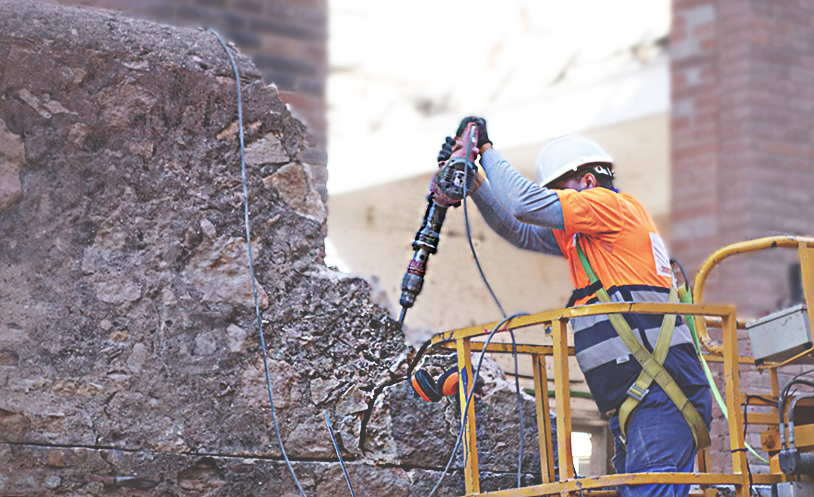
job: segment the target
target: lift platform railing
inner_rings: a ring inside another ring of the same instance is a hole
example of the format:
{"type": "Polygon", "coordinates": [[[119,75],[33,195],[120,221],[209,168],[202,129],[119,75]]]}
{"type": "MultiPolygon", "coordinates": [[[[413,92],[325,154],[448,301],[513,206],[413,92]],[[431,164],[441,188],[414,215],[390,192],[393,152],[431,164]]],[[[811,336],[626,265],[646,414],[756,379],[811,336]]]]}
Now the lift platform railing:
{"type": "MultiPolygon", "coordinates": [[[[801,272],[804,296],[808,314],[809,323],[814,323],[814,239],[805,237],[783,236],[776,236],[752,240],[727,246],[712,254],[701,267],[696,277],[693,291],[694,297],[694,302],[699,303],[703,301],[706,282],[712,270],[724,260],[735,255],[758,251],[773,248],[796,248],[801,266],[801,272]]],[[[707,332],[707,327],[709,323],[703,320],[698,320],[698,331],[701,344],[711,355],[720,357],[722,353],[722,345],[714,343],[707,332]]],[[[760,369],[770,369],[776,372],[777,368],[796,362],[801,358],[814,352],[814,346],[780,363],[767,363],[757,367],[760,369]]]]}
{"type": "MultiPolygon", "coordinates": [[[[703,301],[705,285],[712,271],[724,260],[736,255],[776,248],[796,249],[798,254],[805,307],[809,329],[814,320],[814,238],[789,236],[775,236],[757,239],[729,245],[713,253],[700,268],[695,280],[694,291],[694,302],[699,303],[703,301]]],[[[763,450],[770,454],[770,471],[773,475],[781,475],[777,455],[781,447],[778,442],[779,436],[779,413],[777,407],[773,407],[769,413],[749,413],[746,418],[749,424],[767,425],[767,429],[761,436],[761,443],[763,450]]],[[[758,370],[769,372],[771,395],[762,395],[776,402],[780,395],[779,372],[780,368],[805,361],[810,364],[814,351],[814,344],[805,350],[781,361],[765,361],[754,366],[758,370]]],[[[696,320],[701,346],[709,352],[703,355],[709,363],[722,357],[725,345],[714,343],[708,332],[707,327],[717,328],[718,324],[707,320],[696,320]]],[[[802,445],[814,446],[814,424],[803,425],[803,436],[802,445]]],[[[770,477],[768,482],[765,475],[754,475],[754,483],[770,483],[774,481],[770,477]]],[[[758,406],[773,406],[759,398],[754,399],[751,405],[758,406]]],[[[747,394],[741,394],[734,403],[739,406],[744,404],[747,394]]],[[[803,399],[800,405],[811,405],[811,400],[803,399]]],[[[738,329],[744,329],[744,323],[738,321],[738,329]]],[[[787,420],[791,413],[785,412],[784,415],[787,420]]]]}
{"type": "MultiPolygon", "coordinates": [[[[703,489],[711,485],[731,485],[739,497],[750,496],[750,486],[743,430],[744,422],[742,408],[745,396],[739,389],[739,364],[755,364],[752,357],[738,355],[738,330],[744,323],[738,323],[734,306],[701,304],[704,283],[710,270],[723,259],[735,254],[773,247],[797,247],[800,255],[805,296],[810,320],[814,311],[814,239],[787,237],[773,237],[734,245],[715,253],[704,265],[696,281],[695,304],[645,303],[609,303],[555,310],[512,319],[506,326],[516,329],[537,325],[551,327],[552,345],[517,344],[517,353],[531,355],[532,360],[542,480],[542,484],[481,494],[477,450],[475,405],[461,402],[462,416],[466,421],[462,443],[466,494],[508,497],[556,495],[615,495],[614,488],[618,486],[663,483],[699,485],[703,489]],[[583,478],[576,478],[572,461],[569,371],[569,357],[574,355],[573,347],[568,346],[567,320],[576,317],[616,313],[695,316],[710,351],[705,356],[709,362],[723,362],[726,407],[729,414],[728,426],[732,464],[732,473],[709,473],[708,452],[699,454],[699,473],[635,473],[583,478]],[[550,357],[553,362],[555,402],[557,416],[559,479],[555,478],[554,457],[549,411],[550,403],[545,362],[550,357]],[[707,334],[707,326],[721,329],[722,343],[714,345],[707,334]]],[[[459,378],[472,378],[472,351],[496,353],[511,353],[511,344],[491,343],[486,347],[476,340],[500,323],[494,322],[437,334],[432,344],[457,350],[459,378]]],[[[770,484],[794,480],[783,474],[752,474],[754,484],[770,484]]],[[[777,419],[777,413],[749,415],[750,422],[772,425],[777,419]]],[[[772,395],[776,398],[780,392],[776,368],[785,363],[771,366],[772,395]]],[[[467,381],[460,381],[459,386],[461,398],[466,398],[467,381]]]]}
{"type": "MultiPolygon", "coordinates": [[[[474,403],[470,404],[465,414],[466,422],[463,441],[465,486],[467,495],[513,496],[572,495],[624,485],[655,483],[686,483],[702,485],[724,484],[733,485],[741,496],[749,496],[742,430],[743,423],[740,409],[734,405],[735,392],[739,392],[737,366],[739,362],[751,362],[751,358],[737,356],[737,333],[734,306],[658,303],[610,303],[556,310],[513,319],[507,325],[513,329],[537,325],[551,326],[552,345],[518,345],[518,353],[532,354],[540,451],[542,483],[537,485],[481,494],[478,467],[475,414],[474,403]],[[724,340],[723,358],[727,372],[725,376],[728,398],[734,400],[729,407],[733,474],[678,473],[639,473],[606,476],[595,478],[576,478],[572,462],[569,369],[568,357],[574,354],[573,348],[568,346],[567,321],[573,317],[609,314],[616,313],[645,314],[669,314],[720,317],[724,340]],[[555,374],[554,379],[555,403],[557,415],[558,455],[560,465],[559,482],[554,478],[553,449],[548,411],[549,402],[545,362],[546,357],[552,357],[555,374]]],[[[453,342],[457,353],[460,378],[472,378],[472,349],[483,351],[484,345],[471,341],[499,324],[496,322],[438,334],[433,338],[433,343],[453,342]]],[[[488,344],[486,352],[505,352],[508,344],[488,344]]],[[[460,382],[461,396],[465,398],[464,382],[460,382]]]]}

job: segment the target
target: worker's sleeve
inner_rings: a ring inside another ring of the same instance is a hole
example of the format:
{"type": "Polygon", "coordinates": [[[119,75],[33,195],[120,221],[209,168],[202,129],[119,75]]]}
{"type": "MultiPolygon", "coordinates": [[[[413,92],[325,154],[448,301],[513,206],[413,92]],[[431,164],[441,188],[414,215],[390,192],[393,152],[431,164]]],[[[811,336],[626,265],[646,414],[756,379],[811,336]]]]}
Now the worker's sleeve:
{"type": "Polygon", "coordinates": [[[491,148],[481,155],[481,164],[491,185],[494,196],[510,215],[520,222],[563,231],[564,225],[563,213],[559,198],[554,191],[540,186],[525,178],[510,165],[497,150],[491,148]]]}
{"type": "Polygon", "coordinates": [[[505,207],[498,201],[493,193],[489,179],[485,180],[481,186],[472,194],[472,198],[487,223],[496,233],[514,245],[522,249],[535,251],[555,255],[563,255],[550,228],[520,222],[507,211],[505,207]]]}

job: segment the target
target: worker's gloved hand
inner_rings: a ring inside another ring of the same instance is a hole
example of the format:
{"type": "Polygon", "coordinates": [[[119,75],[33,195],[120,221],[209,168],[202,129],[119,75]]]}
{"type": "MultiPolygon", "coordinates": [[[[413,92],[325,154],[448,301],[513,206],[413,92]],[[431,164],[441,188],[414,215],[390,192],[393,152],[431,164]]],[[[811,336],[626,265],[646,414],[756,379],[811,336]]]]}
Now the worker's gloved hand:
{"type": "Polygon", "coordinates": [[[439,151],[437,158],[439,165],[443,162],[449,160],[452,154],[455,143],[456,143],[454,137],[447,136],[444,143],[439,151]]]}
{"type": "Polygon", "coordinates": [[[482,117],[470,116],[462,120],[456,132],[456,136],[460,137],[463,133],[467,125],[472,122],[476,123],[478,132],[478,141],[477,145],[479,149],[486,144],[492,144],[491,140],[489,140],[486,127],[486,121],[482,117]]]}

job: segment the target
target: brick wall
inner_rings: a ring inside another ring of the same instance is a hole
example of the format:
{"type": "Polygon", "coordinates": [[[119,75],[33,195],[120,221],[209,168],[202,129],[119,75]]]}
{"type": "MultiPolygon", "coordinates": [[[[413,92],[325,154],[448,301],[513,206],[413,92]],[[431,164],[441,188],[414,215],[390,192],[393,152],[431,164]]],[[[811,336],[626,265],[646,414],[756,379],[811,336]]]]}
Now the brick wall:
{"type": "Polygon", "coordinates": [[[186,27],[206,27],[216,30],[228,41],[234,42],[241,52],[250,56],[256,66],[263,74],[266,82],[275,84],[283,101],[290,106],[294,115],[307,125],[317,145],[325,148],[327,141],[327,129],[325,95],[325,81],[327,73],[327,0],[159,0],[134,2],[130,0],[60,0],[54,3],[74,6],[79,5],[118,11],[130,16],[186,27]]]}
{"type": "MultiPolygon", "coordinates": [[[[801,1],[762,2],[755,0],[675,0],[671,39],[673,116],[672,121],[672,251],[694,272],[713,251],[724,245],[759,237],[784,234],[814,236],[814,218],[811,206],[814,195],[814,40],[814,3],[801,1]]],[[[736,302],[751,316],[773,311],[779,298],[787,293],[788,266],[795,256],[793,251],[778,249],[773,253],[724,262],[708,293],[711,300],[736,302]]]]}
{"type": "MultiPolygon", "coordinates": [[[[814,21],[814,2],[799,0],[764,1],[754,0],[674,0],[670,43],[672,78],[672,252],[693,275],[711,252],[727,244],[772,235],[814,236],[814,21]]],[[[775,249],[758,254],[738,256],[721,264],[705,290],[705,302],[737,303],[741,317],[758,316],[776,310],[782,297],[789,296],[788,268],[797,255],[791,249],[775,249]]],[[[729,466],[728,440],[724,436],[723,418],[718,413],[713,429],[713,467],[729,466]]],[[[742,387],[752,391],[768,391],[767,375],[742,374],[742,387]]],[[[760,446],[754,434],[749,439],[753,446],[760,446]]]]}

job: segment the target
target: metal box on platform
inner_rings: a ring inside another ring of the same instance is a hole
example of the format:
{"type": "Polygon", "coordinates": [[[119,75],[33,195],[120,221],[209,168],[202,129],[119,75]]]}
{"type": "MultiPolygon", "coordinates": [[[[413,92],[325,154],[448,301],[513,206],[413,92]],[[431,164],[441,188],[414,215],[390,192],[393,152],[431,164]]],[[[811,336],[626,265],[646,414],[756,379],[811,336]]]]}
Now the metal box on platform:
{"type": "MultiPolygon", "coordinates": [[[[812,339],[807,308],[803,303],[793,307],[779,311],[744,325],[748,332],[756,365],[761,365],[765,362],[782,362],[812,347],[812,339]]],[[[798,362],[810,364],[814,362],[814,358],[808,356],[798,362]]]]}

